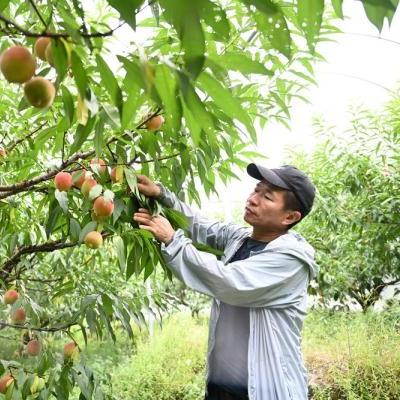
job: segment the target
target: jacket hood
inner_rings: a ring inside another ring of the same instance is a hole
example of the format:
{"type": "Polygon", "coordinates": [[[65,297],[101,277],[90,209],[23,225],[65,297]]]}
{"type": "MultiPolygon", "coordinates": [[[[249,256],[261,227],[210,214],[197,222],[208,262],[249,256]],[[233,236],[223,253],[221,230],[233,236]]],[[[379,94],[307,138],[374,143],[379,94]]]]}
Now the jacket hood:
{"type": "Polygon", "coordinates": [[[289,231],[288,233],[280,236],[276,239],[270,242],[266,247],[270,250],[278,251],[284,253],[291,254],[303,261],[309,268],[310,274],[310,280],[316,277],[318,272],[319,268],[315,261],[315,251],[313,247],[307,242],[303,236],[298,233],[294,231],[289,231]]]}

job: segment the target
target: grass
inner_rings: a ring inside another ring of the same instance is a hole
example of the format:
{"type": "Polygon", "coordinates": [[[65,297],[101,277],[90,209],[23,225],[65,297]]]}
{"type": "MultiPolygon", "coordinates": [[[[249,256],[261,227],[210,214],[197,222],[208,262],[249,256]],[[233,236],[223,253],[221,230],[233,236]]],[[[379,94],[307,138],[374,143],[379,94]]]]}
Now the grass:
{"type": "MultiPolygon", "coordinates": [[[[313,311],[307,317],[303,333],[303,352],[309,374],[313,400],[392,400],[399,399],[400,387],[400,317],[399,310],[394,309],[390,312],[380,313],[356,313],[313,311]]],[[[208,329],[208,318],[203,316],[196,320],[185,314],[176,314],[164,321],[163,330],[157,327],[153,337],[149,337],[145,332],[136,331],[136,341],[133,343],[120,334],[116,345],[109,341],[102,342],[90,341],[82,356],[87,357],[88,363],[102,383],[104,389],[110,398],[117,400],[204,400],[205,365],[208,329]]]]}
{"type": "Polygon", "coordinates": [[[400,388],[400,320],[398,311],[394,310],[386,313],[368,313],[364,314],[339,312],[331,314],[325,311],[315,311],[309,314],[305,326],[303,337],[303,351],[309,372],[314,400],[338,399],[361,400],[392,400],[399,398],[400,388]]]}
{"type": "Polygon", "coordinates": [[[137,345],[136,354],[124,362],[118,364],[112,368],[111,379],[112,383],[111,387],[106,388],[106,392],[117,400],[127,399],[136,400],[191,400],[204,399],[204,378],[206,352],[207,320],[203,318],[196,320],[187,315],[180,314],[171,317],[161,330],[157,328],[153,337],[142,339],[137,345]]]}

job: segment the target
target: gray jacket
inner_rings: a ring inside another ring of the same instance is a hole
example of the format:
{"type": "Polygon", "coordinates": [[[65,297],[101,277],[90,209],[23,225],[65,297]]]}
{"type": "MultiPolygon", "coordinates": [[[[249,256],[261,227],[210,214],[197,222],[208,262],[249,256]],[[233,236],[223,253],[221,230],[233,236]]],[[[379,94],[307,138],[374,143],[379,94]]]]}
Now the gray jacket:
{"type": "Polygon", "coordinates": [[[214,298],[210,320],[208,360],[213,348],[220,301],[233,305],[250,308],[250,332],[248,352],[248,390],[250,400],[307,400],[307,376],[301,353],[301,331],[306,312],[307,285],[317,272],[317,266],[314,261],[314,250],[299,233],[291,232],[285,234],[270,242],[263,250],[251,253],[250,257],[244,260],[227,263],[247,237],[251,236],[251,229],[232,224],[225,224],[205,219],[182,202],[171,192],[162,187],[161,202],[166,206],[180,211],[188,217],[191,239],[187,238],[180,229],[175,232],[172,242],[168,246],[162,245],[163,257],[176,277],[194,290],[214,298]],[[214,254],[196,250],[191,241],[223,250],[224,254],[220,262],[214,254]]]}

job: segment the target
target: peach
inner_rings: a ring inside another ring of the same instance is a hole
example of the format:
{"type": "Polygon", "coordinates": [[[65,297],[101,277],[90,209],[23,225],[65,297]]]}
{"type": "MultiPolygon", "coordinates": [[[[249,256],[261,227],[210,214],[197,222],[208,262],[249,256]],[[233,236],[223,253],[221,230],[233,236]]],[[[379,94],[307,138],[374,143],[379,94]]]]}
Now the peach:
{"type": "Polygon", "coordinates": [[[104,196],[99,196],[95,201],[93,207],[94,212],[97,216],[102,217],[106,217],[111,215],[114,209],[114,205],[112,201],[109,201],[104,198],[104,196]]]}
{"type": "Polygon", "coordinates": [[[84,241],[85,243],[89,248],[96,249],[102,246],[103,242],[103,239],[102,234],[96,231],[90,231],[85,237],[84,241]]]}
{"type": "Polygon", "coordinates": [[[4,375],[1,379],[0,377],[0,393],[5,394],[6,394],[8,388],[12,383],[14,380],[14,379],[10,374],[6,374],[8,375],[4,375]]]}
{"type": "Polygon", "coordinates": [[[165,121],[163,116],[162,115],[158,115],[156,116],[155,116],[146,122],[146,128],[149,130],[155,131],[160,129],[164,122],[165,121]]]}
{"type": "Polygon", "coordinates": [[[11,317],[12,322],[17,325],[24,324],[26,320],[26,313],[24,309],[22,308],[17,308],[14,312],[11,317]]]}
{"type": "Polygon", "coordinates": [[[35,54],[37,57],[44,61],[46,61],[46,57],[45,52],[47,47],[51,41],[52,40],[48,37],[41,37],[36,40],[34,48],[35,54]]]}
{"type": "Polygon", "coordinates": [[[3,52],[1,57],[0,64],[0,68],[3,74],[7,81],[15,83],[23,83],[29,81],[33,76],[35,72],[36,67],[36,63],[34,58],[28,49],[22,46],[15,46],[9,48],[3,52]]]}
{"type": "Polygon", "coordinates": [[[55,187],[60,191],[67,191],[72,187],[73,183],[72,176],[70,173],[66,172],[60,172],[55,176],[54,181],[55,187]]]}
{"type": "Polygon", "coordinates": [[[82,193],[84,197],[88,197],[91,189],[95,186],[97,185],[97,181],[95,179],[91,178],[86,178],[88,179],[85,179],[81,187],[81,193],[82,193]]]}
{"type": "Polygon", "coordinates": [[[95,158],[90,161],[90,165],[94,170],[95,172],[99,174],[103,174],[106,170],[106,165],[104,160],[97,158],[95,158]]]}
{"type": "Polygon", "coordinates": [[[28,342],[26,348],[27,354],[30,356],[36,356],[40,354],[41,348],[41,344],[38,340],[34,339],[28,342]]]}
{"type": "Polygon", "coordinates": [[[118,167],[114,167],[111,169],[110,178],[111,176],[111,181],[115,183],[122,182],[123,180],[123,169],[118,169],[118,167]]]}
{"type": "Polygon", "coordinates": [[[52,82],[42,77],[38,76],[33,78],[24,84],[24,89],[25,97],[29,103],[33,106],[37,108],[45,108],[51,106],[54,100],[56,92],[55,87],[52,82]]]}
{"type": "Polygon", "coordinates": [[[0,158],[2,158],[6,157],[7,153],[5,148],[1,147],[0,148],[0,158]]]}
{"type": "Polygon", "coordinates": [[[75,342],[71,341],[64,345],[63,351],[65,360],[66,359],[74,359],[77,357],[79,350],[75,342]]]}
{"type": "Polygon", "coordinates": [[[73,185],[74,186],[80,189],[85,180],[88,176],[87,175],[87,171],[85,170],[77,170],[72,173],[72,177],[73,185]]]}
{"type": "Polygon", "coordinates": [[[13,304],[19,299],[19,294],[17,291],[13,290],[8,290],[4,295],[4,303],[12,305],[13,304]]]}

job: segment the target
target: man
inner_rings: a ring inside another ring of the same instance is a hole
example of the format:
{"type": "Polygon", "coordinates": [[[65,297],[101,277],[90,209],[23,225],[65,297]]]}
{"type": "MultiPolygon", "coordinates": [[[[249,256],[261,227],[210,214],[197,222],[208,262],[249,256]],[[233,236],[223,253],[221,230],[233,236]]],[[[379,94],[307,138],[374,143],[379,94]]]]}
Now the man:
{"type": "Polygon", "coordinates": [[[174,274],[189,287],[214,298],[210,320],[206,400],[307,400],[307,378],[301,355],[301,331],[306,312],[307,285],[317,272],[313,248],[298,234],[289,230],[311,211],[316,189],[305,174],[292,166],[285,166],[275,169],[268,169],[256,164],[249,164],[246,172],[259,181],[246,201],[244,219],[253,229],[207,220],[196,213],[160,184],[156,184],[143,175],[138,177],[138,188],[144,195],[157,198],[166,206],[181,211],[188,217],[190,238],[185,237],[183,230],[174,231],[168,221],[160,216],[152,217],[146,209],[140,209],[134,216],[140,227],[149,231],[161,242],[163,256],[174,274]],[[223,251],[224,255],[220,262],[214,254],[198,251],[191,242],[205,244],[223,251]]]}

